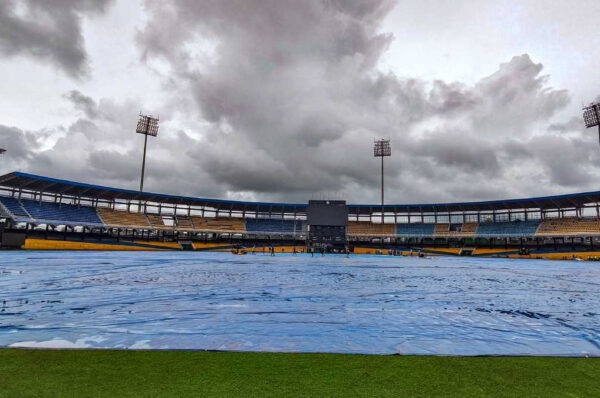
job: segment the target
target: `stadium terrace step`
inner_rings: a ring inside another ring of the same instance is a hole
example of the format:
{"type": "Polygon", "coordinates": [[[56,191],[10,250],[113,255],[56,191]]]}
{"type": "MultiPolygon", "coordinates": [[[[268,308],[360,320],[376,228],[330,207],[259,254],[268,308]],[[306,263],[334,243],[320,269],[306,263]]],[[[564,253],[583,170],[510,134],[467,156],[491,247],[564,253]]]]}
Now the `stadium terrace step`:
{"type": "Polygon", "coordinates": [[[102,220],[98,216],[96,209],[92,207],[51,202],[37,201],[26,199],[21,199],[22,206],[30,216],[32,218],[40,222],[54,222],[64,224],[102,224],[102,220]]]}
{"type": "Polygon", "coordinates": [[[26,210],[19,201],[18,199],[10,197],[0,197],[0,202],[4,207],[13,217],[18,218],[32,218],[26,210]]]}
{"type": "Polygon", "coordinates": [[[112,227],[139,228],[147,228],[151,227],[150,223],[145,215],[141,213],[130,213],[132,212],[114,210],[100,207],[98,209],[98,214],[104,223],[105,224],[112,227]]]}
{"type": "Polygon", "coordinates": [[[194,225],[191,217],[187,216],[176,216],[175,219],[177,229],[183,230],[187,230],[191,231],[194,230],[194,225]]]}
{"type": "Polygon", "coordinates": [[[396,224],[396,234],[400,236],[433,236],[434,232],[435,224],[428,224],[413,223],[409,224],[396,224]]]}
{"type": "Polygon", "coordinates": [[[448,236],[450,232],[450,224],[448,223],[439,223],[435,225],[434,231],[434,235],[437,236],[448,236]]]}
{"type": "Polygon", "coordinates": [[[191,221],[195,230],[198,231],[231,233],[239,233],[246,232],[246,227],[243,218],[236,218],[218,217],[212,218],[196,216],[191,216],[191,221]]]}
{"type": "Polygon", "coordinates": [[[577,235],[600,235],[600,220],[596,218],[565,218],[561,219],[547,219],[541,223],[536,233],[537,236],[554,236],[577,235]]]}
{"type": "Polygon", "coordinates": [[[175,227],[171,226],[167,226],[164,222],[162,216],[154,214],[146,214],[148,220],[152,228],[157,229],[172,229],[175,227]]]}
{"type": "Polygon", "coordinates": [[[246,221],[246,228],[247,232],[266,233],[287,234],[300,233],[303,229],[303,222],[300,220],[285,220],[281,219],[277,220],[269,219],[254,219],[248,218],[246,221]]]}
{"type": "Polygon", "coordinates": [[[436,237],[474,237],[478,224],[477,222],[469,222],[461,224],[456,224],[442,223],[436,224],[435,228],[434,233],[436,237]]]}
{"type": "Polygon", "coordinates": [[[392,236],[396,234],[396,228],[394,224],[380,224],[372,223],[368,221],[350,221],[348,224],[348,235],[359,236],[392,236]]]}
{"type": "Polygon", "coordinates": [[[503,222],[484,222],[480,223],[476,231],[476,237],[491,237],[514,236],[534,236],[541,222],[540,220],[534,220],[520,221],[503,222]]]}

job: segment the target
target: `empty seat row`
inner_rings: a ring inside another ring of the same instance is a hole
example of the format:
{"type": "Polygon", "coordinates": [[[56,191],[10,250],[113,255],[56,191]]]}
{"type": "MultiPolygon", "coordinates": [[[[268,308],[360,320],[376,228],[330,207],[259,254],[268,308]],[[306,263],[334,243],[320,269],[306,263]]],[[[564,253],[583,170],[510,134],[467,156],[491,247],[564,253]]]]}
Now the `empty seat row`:
{"type": "Polygon", "coordinates": [[[28,218],[30,217],[18,199],[10,197],[0,197],[0,202],[13,216],[18,217],[24,217],[28,218]]]}
{"type": "Polygon", "coordinates": [[[437,236],[448,236],[450,232],[450,224],[448,223],[437,223],[439,224],[435,224],[434,231],[434,235],[437,236]]]}
{"type": "Polygon", "coordinates": [[[358,236],[358,235],[371,236],[390,236],[395,234],[395,230],[396,228],[394,224],[382,224],[372,223],[368,221],[350,221],[348,224],[348,234],[358,236]]]}
{"type": "Polygon", "coordinates": [[[194,230],[201,231],[206,231],[230,233],[245,232],[246,230],[244,219],[240,218],[218,217],[213,218],[209,217],[191,216],[191,222],[194,230]]]}
{"type": "Polygon", "coordinates": [[[434,233],[435,224],[431,223],[432,224],[422,223],[409,223],[405,224],[396,224],[396,234],[400,236],[432,236],[434,233]]]}
{"type": "Polygon", "coordinates": [[[246,230],[249,232],[276,233],[298,233],[302,231],[302,227],[303,223],[299,220],[284,220],[262,219],[246,219],[246,230]]]}
{"type": "Polygon", "coordinates": [[[494,222],[483,222],[478,225],[476,232],[476,236],[489,237],[514,236],[534,236],[540,224],[540,220],[528,220],[526,221],[494,222]]]}
{"type": "Polygon", "coordinates": [[[193,230],[194,228],[193,222],[191,217],[187,216],[176,216],[176,224],[178,229],[185,230],[193,230]]]}
{"type": "Polygon", "coordinates": [[[173,227],[171,226],[167,226],[164,222],[162,216],[155,214],[146,214],[146,215],[151,227],[157,229],[173,229],[173,227]]]}
{"type": "Polygon", "coordinates": [[[600,219],[596,218],[564,218],[560,219],[548,219],[541,223],[541,224],[537,231],[537,235],[543,236],[572,235],[584,235],[589,234],[591,235],[600,234],[600,219]]]}
{"type": "Polygon", "coordinates": [[[477,228],[478,224],[477,222],[467,222],[462,224],[458,223],[459,224],[442,223],[436,224],[434,232],[435,236],[442,237],[470,237],[474,236],[477,228]]]}
{"type": "Polygon", "coordinates": [[[146,228],[150,228],[150,224],[146,215],[139,213],[135,213],[104,208],[98,208],[98,213],[105,224],[112,227],[146,228]]]}
{"type": "Polygon", "coordinates": [[[37,201],[26,199],[21,199],[22,206],[32,218],[40,221],[94,224],[103,224],[94,207],[74,205],[61,203],[37,201]]]}

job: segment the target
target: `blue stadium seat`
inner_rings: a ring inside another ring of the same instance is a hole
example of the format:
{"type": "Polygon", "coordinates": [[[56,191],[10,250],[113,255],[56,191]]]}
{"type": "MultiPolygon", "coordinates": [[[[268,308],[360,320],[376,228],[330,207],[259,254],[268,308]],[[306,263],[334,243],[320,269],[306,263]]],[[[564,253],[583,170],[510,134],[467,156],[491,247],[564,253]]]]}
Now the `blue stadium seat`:
{"type": "Polygon", "coordinates": [[[29,216],[17,199],[10,197],[0,197],[0,201],[4,206],[13,216],[20,217],[24,217],[29,218],[29,216]]]}
{"type": "Polygon", "coordinates": [[[402,236],[432,236],[434,233],[435,224],[423,224],[419,223],[409,224],[408,223],[404,224],[400,223],[401,224],[396,224],[396,234],[402,236]]]}
{"type": "Polygon", "coordinates": [[[295,220],[284,220],[262,219],[255,219],[248,218],[246,221],[246,231],[250,232],[271,233],[298,233],[302,231],[302,227],[303,223],[301,220],[293,221],[295,220]]]}
{"type": "Polygon", "coordinates": [[[31,216],[33,218],[40,221],[47,221],[71,223],[96,224],[103,224],[97,213],[95,208],[86,206],[68,205],[70,204],[47,202],[42,202],[30,200],[21,200],[24,207],[31,216]]]}
{"type": "Polygon", "coordinates": [[[529,220],[527,221],[495,222],[484,222],[480,223],[476,231],[476,236],[487,236],[491,237],[498,236],[496,237],[505,236],[531,236],[535,235],[541,221],[539,220],[529,220]]]}

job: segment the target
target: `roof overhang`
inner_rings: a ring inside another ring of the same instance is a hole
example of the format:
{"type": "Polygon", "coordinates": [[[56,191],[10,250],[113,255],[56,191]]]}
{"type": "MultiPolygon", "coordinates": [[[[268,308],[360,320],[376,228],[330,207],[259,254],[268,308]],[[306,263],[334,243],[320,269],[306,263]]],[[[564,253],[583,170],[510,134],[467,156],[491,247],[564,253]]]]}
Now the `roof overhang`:
{"type": "MultiPolygon", "coordinates": [[[[181,196],[147,192],[102,186],[18,172],[13,172],[0,177],[0,186],[25,190],[112,201],[117,200],[150,202],[177,205],[208,207],[220,210],[268,212],[276,212],[301,213],[306,211],[307,204],[266,202],[255,202],[215,199],[181,196]]],[[[587,204],[600,202],[600,191],[530,198],[472,202],[443,203],[435,204],[393,204],[382,206],[385,213],[452,213],[530,209],[570,209],[582,207],[587,204]]],[[[351,214],[364,214],[381,213],[382,205],[370,204],[349,204],[348,209],[351,214]]]]}

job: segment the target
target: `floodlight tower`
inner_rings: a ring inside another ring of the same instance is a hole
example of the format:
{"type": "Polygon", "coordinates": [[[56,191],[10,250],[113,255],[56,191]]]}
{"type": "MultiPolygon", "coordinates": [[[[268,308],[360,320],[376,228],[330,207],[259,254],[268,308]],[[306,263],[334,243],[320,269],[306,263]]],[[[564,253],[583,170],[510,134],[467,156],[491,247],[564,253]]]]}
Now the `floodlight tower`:
{"type": "Polygon", "coordinates": [[[586,128],[590,128],[598,125],[599,137],[600,141],[600,103],[591,103],[590,105],[583,108],[583,116],[586,128]]]}
{"type": "Polygon", "coordinates": [[[384,222],[384,157],[388,157],[391,156],[391,148],[389,139],[380,139],[374,141],[374,157],[381,157],[381,217],[382,225],[384,222]]]}
{"type": "Polygon", "coordinates": [[[136,133],[142,134],[145,136],[144,141],[143,157],[141,173],[140,187],[139,191],[143,191],[143,187],[145,167],[146,157],[147,142],[148,136],[156,137],[158,132],[158,124],[159,118],[141,114],[137,124],[136,133]]]}

